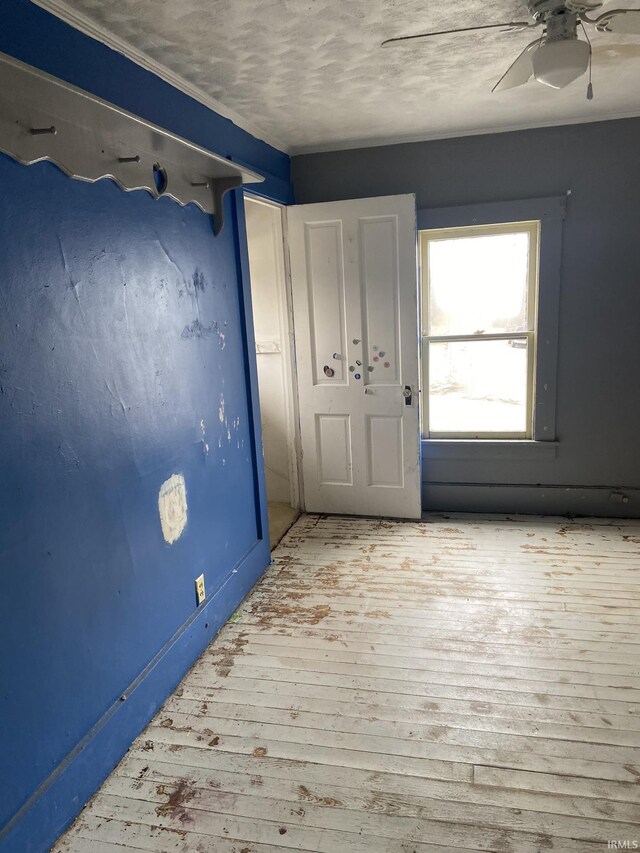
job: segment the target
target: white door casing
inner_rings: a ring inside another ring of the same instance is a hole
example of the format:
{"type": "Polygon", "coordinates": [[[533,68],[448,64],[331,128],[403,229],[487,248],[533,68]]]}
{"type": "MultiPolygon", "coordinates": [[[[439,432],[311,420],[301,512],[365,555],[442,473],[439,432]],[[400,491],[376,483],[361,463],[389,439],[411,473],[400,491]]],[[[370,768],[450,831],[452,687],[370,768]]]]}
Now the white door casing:
{"type": "Polygon", "coordinates": [[[421,515],[421,488],[419,410],[419,352],[416,219],[414,195],[402,195],[288,207],[287,213],[294,315],[304,494],[306,511],[415,518],[421,515]]]}
{"type": "Polygon", "coordinates": [[[293,324],[288,272],[286,266],[283,220],[283,207],[245,194],[245,210],[258,378],[267,497],[269,502],[285,502],[296,508],[300,506],[298,463],[299,448],[296,425],[297,421],[294,388],[293,324]]]}

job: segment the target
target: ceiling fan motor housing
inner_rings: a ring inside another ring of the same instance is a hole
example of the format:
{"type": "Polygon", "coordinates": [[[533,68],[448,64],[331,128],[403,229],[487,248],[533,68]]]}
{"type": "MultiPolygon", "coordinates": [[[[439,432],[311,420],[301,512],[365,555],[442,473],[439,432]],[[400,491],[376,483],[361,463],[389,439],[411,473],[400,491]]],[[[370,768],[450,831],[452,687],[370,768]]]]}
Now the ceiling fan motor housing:
{"type": "Polygon", "coordinates": [[[555,41],[563,41],[577,38],[577,30],[578,18],[576,13],[568,11],[564,8],[551,14],[546,18],[545,25],[545,33],[544,40],[546,44],[555,41]]]}
{"type": "Polygon", "coordinates": [[[532,18],[537,21],[544,19],[549,15],[560,12],[564,10],[578,14],[583,14],[594,11],[603,5],[603,0],[528,0],[527,4],[529,12],[532,18]]]}

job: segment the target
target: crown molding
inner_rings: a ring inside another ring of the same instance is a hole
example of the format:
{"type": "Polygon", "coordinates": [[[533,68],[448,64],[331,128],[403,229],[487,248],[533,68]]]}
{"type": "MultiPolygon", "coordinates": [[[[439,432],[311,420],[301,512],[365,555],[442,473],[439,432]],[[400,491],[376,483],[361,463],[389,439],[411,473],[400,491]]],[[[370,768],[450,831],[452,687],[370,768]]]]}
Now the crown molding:
{"type": "Polygon", "coordinates": [[[36,5],[49,12],[89,37],[102,43],[163,80],[175,88],[232,122],[246,132],[286,154],[290,153],[289,146],[257,126],[235,111],[225,105],[148,55],[97,24],[84,14],[72,8],[63,0],[30,0],[36,5]]]}

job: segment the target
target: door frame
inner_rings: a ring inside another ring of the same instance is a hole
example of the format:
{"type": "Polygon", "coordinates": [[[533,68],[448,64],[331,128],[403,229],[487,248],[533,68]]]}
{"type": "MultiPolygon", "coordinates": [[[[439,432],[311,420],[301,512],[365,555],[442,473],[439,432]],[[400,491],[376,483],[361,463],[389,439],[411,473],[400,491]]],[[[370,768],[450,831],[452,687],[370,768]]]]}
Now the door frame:
{"type": "MultiPolygon", "coordinates": [[[[293,314],[293,303],[287,227],[287,207],[282,204],[244,190],[243,194],[245,202],[255,203],[279,212],[279,234],[277,255],[281,262],[277,284],[278,296],[278,315],[283,341],[282,351],[287,431],[288,461],[290,488],[290,504],[294,508],[304,512],[304,493],[302,477],[300,427],[298,387],[295,354],[295,332],[293,314]]],[[[246,233],[247,248],[249,252],[249,237],[246,233]]]]}

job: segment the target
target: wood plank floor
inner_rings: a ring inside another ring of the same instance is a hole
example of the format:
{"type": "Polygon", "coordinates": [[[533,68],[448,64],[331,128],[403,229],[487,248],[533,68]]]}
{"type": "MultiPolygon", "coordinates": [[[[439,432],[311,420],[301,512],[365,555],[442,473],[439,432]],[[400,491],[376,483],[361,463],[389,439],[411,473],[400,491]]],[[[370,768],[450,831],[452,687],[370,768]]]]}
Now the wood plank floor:
{"type": "Polygon", "coordinates": [[[453,850],[540,853],[551,850],[602,853],[610,840],[640,841],[640,522],[459,515],[430,517],[418,523],[302,516],[274,552],[274,566],[176,691],[55,849],[56,853],[119,853],[142,850],[169,853],[271,853],[294,850],[324,853],[436,853],[453,850]]]}

